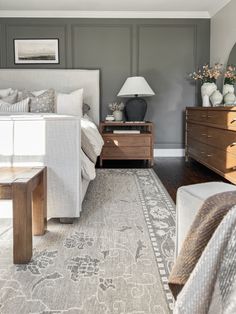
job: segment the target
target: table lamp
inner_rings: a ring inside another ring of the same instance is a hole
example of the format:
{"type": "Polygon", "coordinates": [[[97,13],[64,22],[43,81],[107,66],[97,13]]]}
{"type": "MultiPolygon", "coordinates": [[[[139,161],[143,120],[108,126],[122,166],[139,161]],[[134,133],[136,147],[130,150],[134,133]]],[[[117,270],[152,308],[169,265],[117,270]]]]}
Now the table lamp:
{"type": "Polygon", "coordinates": [[[125,114],[128,121],[143,121],[146,113],[147,108],[147,104],[145,100],[140,97],[149,97],[155,95],[155,94],[147,82],[144,77],[139,76],[135,76],[133,77],[128,77],[122,87],[117,96],[120,97],[124,97],[131,98],[126,102],[125,109],[125,114]]]}

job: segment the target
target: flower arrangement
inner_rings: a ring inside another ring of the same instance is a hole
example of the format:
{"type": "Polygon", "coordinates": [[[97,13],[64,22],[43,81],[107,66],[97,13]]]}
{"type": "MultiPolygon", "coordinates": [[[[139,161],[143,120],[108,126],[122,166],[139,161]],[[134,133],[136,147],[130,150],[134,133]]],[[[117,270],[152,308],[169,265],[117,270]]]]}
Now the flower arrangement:
{"type": "Polygon", "coordinates": [[[235,85],[236,83],[236,67],[232,65],[228,65],[224,74],[224,78],[225,78],[224,84],[235,85]]]}
{"type": "Polygon", "coordinates": [[[108,106],[109,108],[112,112],[117,111],[123,111],[124,109],[124,103],[118,103],[114,102],[116,103],[110,103],[108,106]]]}
{"type": "Polygon", "coordinates": [[[222,75],[222,65],[217,63],[212,67],[211,67],[207,64],[203,65],[201,68],[194,72],[189,74],[190,78],[191,78],[196,81],[201,81],[202,84],[207,83],[215,83],[218,78],[222,75]]]}

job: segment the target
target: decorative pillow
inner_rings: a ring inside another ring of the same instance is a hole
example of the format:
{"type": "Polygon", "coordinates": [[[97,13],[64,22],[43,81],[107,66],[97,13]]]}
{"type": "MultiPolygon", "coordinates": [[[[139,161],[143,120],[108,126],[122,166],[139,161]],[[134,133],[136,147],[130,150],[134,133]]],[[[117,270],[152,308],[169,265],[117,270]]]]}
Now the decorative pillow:
{"type": "Polygon", "coordinates": [[[82,107],[83,113],[83,117],[86,113],[87,115],[90,110],[91,109],[89,105],[85,103],[83,103],[83,109],[82,107]]]}
{"type": "Polygon", "coordinates": [[[30,98],[29,107],[30,105],[30,112],[37,113],[47,113],[56,111],[53,109],[55,108],[54,104],[55,96],[55,91],[52,89],[48,89],[50,90],[47,90],[41,94],[37,96],[35,96],[32,92],[24,91],[22,93],[22,98],[24,99],[26,98],[30,98]]]}
{"type": "Polygon", "coordinates": [[[69,94],[58,93],[57,95],[57,99],[56,112],[59,114],[65,114],[78,116],[82,117],[83,97],[83,89],[79,89],[69,94]]]}
{"type": "Polygon", "coordinates": [[[14,104],[12,104],[6,103],[1,100],[0,101],[0,112],[28,112],[29,110],[29,98],[27,98],[23,100],[14,104]]]}
{"type": "Polygon", "coordinates": [[[0,98],[3,98],[8,96],[8,94],[9,96],[12,91],[12,88],[8,88],[6,89],[0,89],[0,98]]]}
{"type": "Polygon", "coordinates": [[[1,98],[1,102],[2,101],[9,104],[13,104],[17,102],[18,95],[18,91],[16,90],[11,94],[10,94],[7,96],[3,98],[1,98]]]}

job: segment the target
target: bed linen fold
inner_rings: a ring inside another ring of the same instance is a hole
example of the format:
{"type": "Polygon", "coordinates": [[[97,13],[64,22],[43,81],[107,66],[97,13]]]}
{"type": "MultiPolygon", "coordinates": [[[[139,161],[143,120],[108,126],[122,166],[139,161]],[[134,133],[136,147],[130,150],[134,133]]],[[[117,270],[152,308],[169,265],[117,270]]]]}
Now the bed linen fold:
{"type": "Polygon", "coordinates": [[[234,191],[217,194],[209,198],[205,201],[203,205],[198,212],[194,221],[185,239],[179,255],[176,260],[171,272],[168,283],[173,295],[174,295],[175,299],[189,278],[203,252],[212,236],[224,217],[228,212],[236,203],[236,192],[234,191]]]}
{"type": "Polygon", "coordinates": [[[225,216],[208,243],[197,264],[190,276],[186,284],[178,296],[175,305],[174,314],[235,314],[236,312],[236,206],[233,206],[225,216]]]}

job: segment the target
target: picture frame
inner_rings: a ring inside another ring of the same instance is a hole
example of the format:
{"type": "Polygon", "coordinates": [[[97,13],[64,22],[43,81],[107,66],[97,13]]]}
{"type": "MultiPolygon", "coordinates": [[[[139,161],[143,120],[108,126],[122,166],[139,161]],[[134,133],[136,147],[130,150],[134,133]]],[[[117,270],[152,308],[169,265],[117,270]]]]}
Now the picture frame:
{"type": "Polygon", "coordinates": [[[22,38],[20,39],[14,39],[14,63],[19,65],[26,64],[59,64],[59,38],[53,39],[49,38],[37,39],[22,38]]]}

